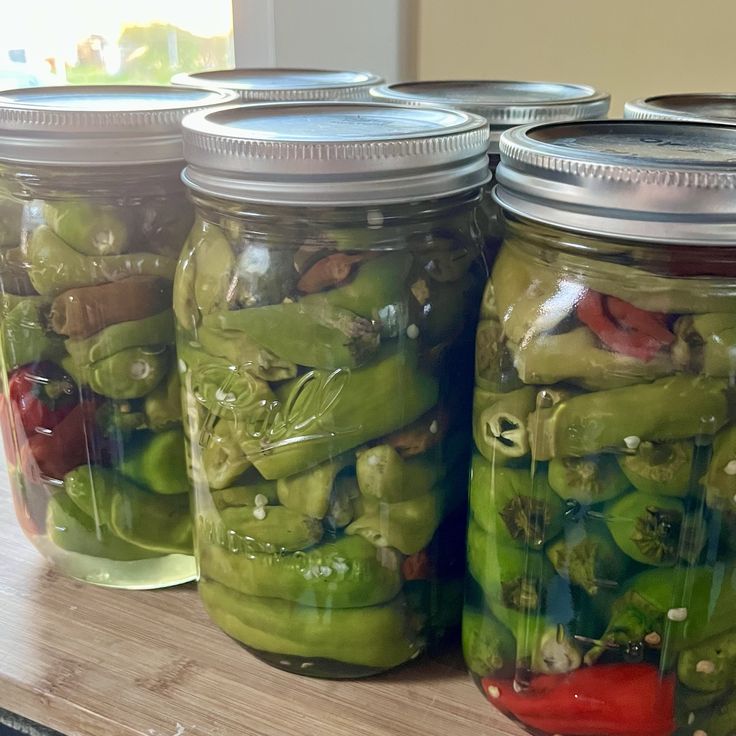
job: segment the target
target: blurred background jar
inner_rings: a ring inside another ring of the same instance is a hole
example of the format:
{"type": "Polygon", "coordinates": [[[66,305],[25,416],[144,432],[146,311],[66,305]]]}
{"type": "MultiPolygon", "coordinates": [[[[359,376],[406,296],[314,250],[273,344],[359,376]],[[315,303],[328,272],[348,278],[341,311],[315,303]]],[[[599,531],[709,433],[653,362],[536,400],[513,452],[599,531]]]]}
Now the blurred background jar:
{"type": "Polygon", "coordinates": [[[371,72],[292,68],[266,68],[262,69],[240,68],[174,75],[171,84],[232,91],[238,94],[242,102],[249,103],[312,101],[351,101],[370,100],[370,89],[384,81],[381,77],[371,72]]]}
{"type": "Polygon", "coordinates": [[[469,577],[463,635],[465,658],[485,698],[536,734],[650,736],[731,733],[736,719],[736,661],[734,608],[736,604],[736,434],[732,407],[736,349],[736,160],[736,130],[725,126],[645,121],[605,121],[523,127],[503,134],[495,194],[506,219],[505,237],[484,294],[477,343],[468,551],[469,577]]]}
{"type": "Polygon", "coordinates": [[[201,575],[199,589],[210,616],[227,633],[270,664],[300,674],[337,678],[371,675],[416,658],[427,644],[460,627],[474,334],[485,271],[475,215],[481,189],[487,179],[488,126],[482,118],[457,111],[365,104],[302,103],[252,106],[187,117],[184,124],[186,167],[183,178],[192,191],[198,217],[179,265],[174,288],[178,354],[186,408],[185,426],[195,487],[196,549],[201,575]]]}
{"type": "Polygon", "coordinates": [[[18,229],[0,250],[0,278],[4,438],[17,516],[28,538],[63,573],[90,582],[113,587],[148,588],[175,584],[194,578],[187,478],[174,347],[172,284],[177,258],[193,221],[193,211],[179,177],[182,166],[181,120],[186,113],[235,100],[225,92],[166,87],[99,86],[39,88],[3,92],[0,98],[0,188],[22,204],[20,228],[14,214],[3,220],[6,230],[18,229]]]}
{"type": "MultiPolygon", "coordinates": [[[[489,149],[489,167],[494,173],[499,163],[499,141],[502,132],[518,125],[569,120],[583,120],[605,118],[610,107],[610,96],[587,85],[546,82],[483,80],[447,80],[410,82],[376,86],[371,91],[372,97],[378,101],[415,106],[420,105],[432,105],[461,110],[485,117],[490,126],[491,142],[489,149]]],[[[482,212],[487,221],[483,226],[486,236],[486,254],[489,259],[494,256],[501,242],[502,232],[499,209],[490,193],[495,182],[491,179],[484,194],[482,212]]]]}
{"type": "Polygon", "coordinates": [[[728,123],[736,124],[736,95],[732,94],[708,93],[681,93],[675,94],[653,96],[630,101],[625,104],[625,118],[634,119],[681,120],[721,124],[728,123]]]}

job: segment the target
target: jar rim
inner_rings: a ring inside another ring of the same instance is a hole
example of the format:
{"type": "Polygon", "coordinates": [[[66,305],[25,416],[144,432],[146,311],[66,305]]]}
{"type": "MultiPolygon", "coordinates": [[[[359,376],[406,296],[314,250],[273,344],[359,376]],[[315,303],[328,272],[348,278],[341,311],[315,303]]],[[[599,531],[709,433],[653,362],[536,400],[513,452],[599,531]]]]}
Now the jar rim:
{"type": "Polygon", "coordinates": [[[716,93],[677,93],[659,95],[628,101],[625,105],[624,114],[627,119],[677,120],[685,120],[708,123],[736,125],[736,94],[716,93]]]}
{"type": "Polygon", "coordinates": [[[258,105],[235,106],[193,114],[184,119],[184,153],[188,164],[181,177],[195,191],[234,200],[293,205],[353,205],[410,201],[416,199],[447,196],[483,185],[490,177],[487,154],[489,130],[484,118],[460,111],[434,107],[417,108],[368,102],[289,102],[258,105]]]}
{"type": "Polygon", "coordinates": [[[192,73],[180,73],[172,77],[170,84],[211,89],[223,89],[237,92],[242,101],[254,102],[299,101],[351,99],[359,94],[364,94],[373,86],[383,83],[382,77],[367,71],[337,70],[311,68],[280,67],[276,68],[242,68],[214,70],[192,73]]]}
{"type": "Polygon", "coordinates": [[[238,98],[235,93],[222,90],[156,85],[83,85],[63,87],[41,87],[7,90],[0,93],[0,161],[17,164],[83,167],[163,163],[183,160],[181,122],[191,112],[232,103],[238,98]]]}
{"type": "Polygon", "coordinates": [[[501,162],[496,172],[497,184],[493,197],[505,210],[534,221],[589,235],[667,244],[736,246],[736,127],[691,122],[612,120],[527,126],[504,132],[501,141],[501,162]]]}
{"type": "Polygon", "coordinates": [[[491,152],[498,152],[500,136],[503,131],[518,125],[566,120],[583,120],[603,118],[607,115],[610,105],[610,95],[589,85],[557,82],[510,80],[465,79],[461,80],[438,80],[403,82],[376,86],[371,91],[371,96],[378,101],[414,106],[433,105],[462,110],[485,117],[489,122],[491,133],[491,152]]]}

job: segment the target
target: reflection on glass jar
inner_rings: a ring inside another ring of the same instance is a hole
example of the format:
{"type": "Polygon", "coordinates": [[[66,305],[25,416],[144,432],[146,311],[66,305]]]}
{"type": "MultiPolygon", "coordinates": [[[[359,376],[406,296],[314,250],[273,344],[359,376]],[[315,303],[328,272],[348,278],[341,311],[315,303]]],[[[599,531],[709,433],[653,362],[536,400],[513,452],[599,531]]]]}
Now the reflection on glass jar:
{"type": "Polygon", "coordinates": [[[21,203],[20,226],[0,265],[2,335],[4,439],[18,518],[29,538],[62,572],[88,582],[115,587],[150,588],[191,580],[195,575],[178,378],[175,359],[172,284],[178,256],[195,216],[179,178],[181,149],[179,121],[187,111],[229,99],[218,94],[157,88],[97,88],[14,91],[0,99],[0,127],[13,125],[14,115],[25,113],[30,123],[21,133],[24,146],[9,138],[0,147],[2,187],[21,203]],[[148,136],[148,148],[125,150],[137,137],[148,136]],[[110,108],[119,110],[118,128],[108,122],[110,108]],[[83,126],[100,127],[96,132],[80,133],[83,126]]]}
{"type": "Polygon", "coordinates": [[[643,736],[730,734],[736,721],[736,629],[736,568],[733,539],[736,528],[736,451],[732,409],[736,346],[736,254],[732,246],[736,208],[713,184],[718,177],[736,178],[736,169],[729,160],[736,132],[721,128],[631,123],[606,123],[523,128],[503,139],[497,198],[506,210],[505,238],[484,293],[477,335],[468,547],[468,586],[462,638],[467,664],[487,700],[537,734],[643,736]],[[551,186],[541,203],[528,193],[560,178],[557,157],[581,159],[577,182],[584,192],[572,203],[551,186]],[[688,216],[667,183],[677,181],[693,206],[688,216]],[[597,163],[609,167],[609,188],[595,189],[597,163]],[[512,178],[521,159],[534,162],[517,181],[512,178]],[[543,140],[550,158],[534,157],[543,140]],[[650,172],[645,182],[635,179],[640,167],[650,172]],[[692,167],[698,177],[677,176],[692,167]]]}
{"type": "MultiPolygon", "coordinates": [[[[476,207],[485,170],[486,130],[481,119],[450,112],[452,122],[467,136],[463,155],[476,157],[477,173],[459,193],[391,204],[380,186],[363,190],[368,204],[340,203],[338,190],[327,205],[319,184],[345,181],[341,194],[351,198],[351,180],[332,162],[343,158],[333,152],[322,155],[322,176],[305,177],[312,204],[288,204],[288,196],[299,190],[298,154],[267,152],[273,177],[283,183],[269,192],[276,204],[259,203],[244,172],[238,192],[232,182],[216,184],[193,165],[184,170],[199,214],[176,273],[174,300],[178,354],[186,408],[185,426],[195,486],[196,548],[201,575],[199,589],[210,616],[224,631],[272,665],[303,674],[328,677],[366,676],[417,658],[429,642],[458,626],[461,612],[473,340],[478,304],[487,273],[480,254],[476,207]]],[[[263,124],[274,139],[295,118],[308,142],[312,128],[336,137],[334,152],[342,149],[340,135],[368,150],[387,125],[398,125],[396,150],[423,124],[447,135],[445,115],[414,116],[387,106],[337,106],[250,108],[185,124],[196,132],[200,123],[226,140],[263,124]]],[[[387,177],[376,154],[366,154],[353,179],[376,176],[379,186],[387,177]]],[[[416,169],[404,170],[398,157],[390,160],[395,186],[416,187],[416,169]]],[[[199,140],[186,135],[188,160],[202,163],[199,140]]],[[[209,161],[206,173],[228,163],[226,158],[209,161]]],[[[453,186],[451,167],[440,186],[453,186]]],[[[230,146],[213,140],[208,151],[230,146]]]]}

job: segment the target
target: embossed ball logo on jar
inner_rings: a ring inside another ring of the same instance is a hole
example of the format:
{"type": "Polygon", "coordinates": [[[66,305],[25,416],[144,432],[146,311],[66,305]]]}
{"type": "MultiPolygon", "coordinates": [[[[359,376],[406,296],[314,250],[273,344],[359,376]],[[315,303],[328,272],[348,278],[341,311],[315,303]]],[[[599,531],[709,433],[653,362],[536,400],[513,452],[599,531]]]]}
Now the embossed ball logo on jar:
{"type": "Polygon", "coordinates": [[[360,430],[358,425],[336,426],[331,410],[340,399],[351,378],[351,369],[339,368],[330,372],[314,370],[304,374],[284,400],[262,398],[261,381],[251,374],[252,364],[248,363],[237,367],[207,366],[200,371],[201,385],[193,391],[196,398],[208,411],[199,436],[199,447],[206,447],[213,441],[211,427],[217,417],[230,419],[241,424],[245,437],[258,445],[252,449],[257,454],[266,454],[293,444],[348,435],[360,430]]]}

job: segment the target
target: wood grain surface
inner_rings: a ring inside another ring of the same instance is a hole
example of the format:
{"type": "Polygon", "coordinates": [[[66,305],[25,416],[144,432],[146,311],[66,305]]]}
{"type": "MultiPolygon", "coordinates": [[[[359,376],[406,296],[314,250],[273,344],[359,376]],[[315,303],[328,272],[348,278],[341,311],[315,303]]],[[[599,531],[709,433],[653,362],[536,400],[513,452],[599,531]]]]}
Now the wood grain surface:
{"type": "Polygon", "coordinates": [[[155,592],[128,592],[103,589],[63,578],[51,569],[23,536],[15,521],[4,466],[0,471],[0,707],[71,736],[477,736],[518,736],[524,732],[494,711],[484,700],[462,668],[456,651],[439,660],[426,658],[395,672],[362,681],[331,682],[285,674],[259,662],[208,622],[193,585],[155,592]]]}

